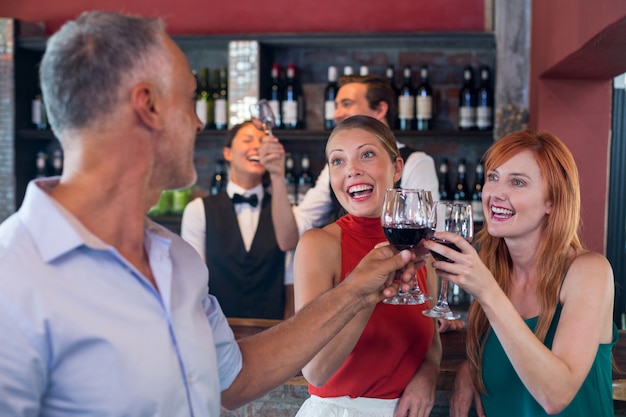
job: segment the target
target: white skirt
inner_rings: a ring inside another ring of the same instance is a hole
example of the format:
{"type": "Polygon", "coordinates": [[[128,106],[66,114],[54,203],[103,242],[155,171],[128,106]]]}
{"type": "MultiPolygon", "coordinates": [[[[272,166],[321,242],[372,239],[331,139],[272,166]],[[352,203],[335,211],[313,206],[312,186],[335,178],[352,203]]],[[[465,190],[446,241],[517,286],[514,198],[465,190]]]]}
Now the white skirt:
{"type": "Polygon", "coordinates": [[[365,398],[351,398],[347,396],[326,398],[311,395],[302,405],[295,417],[393,417],[398,399],[389,400],[385,399],[365,398]]]}

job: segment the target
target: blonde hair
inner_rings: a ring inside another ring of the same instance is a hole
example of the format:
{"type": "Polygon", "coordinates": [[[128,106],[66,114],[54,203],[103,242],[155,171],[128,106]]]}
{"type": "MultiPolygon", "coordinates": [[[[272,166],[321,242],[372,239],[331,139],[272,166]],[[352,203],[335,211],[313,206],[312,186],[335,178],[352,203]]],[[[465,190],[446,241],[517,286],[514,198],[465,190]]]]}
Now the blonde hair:
{"type": "MultiPolygon", "coordinates": [[[[493,144],[485,154],[485,173],[494,170],[512,157],[526,150],[531,151],[540,168],[547,200],[552,202],[552,211],[544,218],[543,235],[538,254],[538,280],[536,296],[540,303],[540,311],[535,336],[543,342],[553,319],[563,278],[573,259],[572,250],[575,255],[584,249],[579,237],[580,219],[580,193],[578,172],[574,158],[569,150],[560,139],[548,132],[524,130],[510,134],[493,144]]],[[[480,248],[480,257],[495,277],[496,281],[505,293],[509,293],[512,262],[508,249],[503,238],[494,237],[488,234],[487,228],[483,228],[477,235],[476,242],[480,248]]],[[[479,304],[475,302],[470,306],[466,345],[472,378],[481,392],[485,392],[481,371],[483,349],[490,327],[487,317],[479,304]]]]}

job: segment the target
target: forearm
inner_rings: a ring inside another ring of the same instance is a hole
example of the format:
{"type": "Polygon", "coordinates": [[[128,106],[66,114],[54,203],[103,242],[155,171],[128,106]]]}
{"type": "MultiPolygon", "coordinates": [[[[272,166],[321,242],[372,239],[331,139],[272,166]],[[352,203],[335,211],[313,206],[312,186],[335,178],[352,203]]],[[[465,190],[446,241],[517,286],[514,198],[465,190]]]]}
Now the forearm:
{"type": "Polygon", "coordinates": [[[299,237],[298,229],[291,205],[289,202],[287,192],[284,176],[276,175],[270,175],[272,187],[272,220],[277,241],[279,248],[283,251],[293,250],[296,247],[299,237]]]}
{"type": "MultiPolygon", "coordinates": [[[[304,306],[295,316],[266,331],[239,341],[243,359],[243,369],[228,389],[222,393],[222,402],[225,407],[236,407],[261,395],[282,383],[301,369],[359,312],[366,308],[371,308],[384,298],[390,297],[396,294],[396,290],[388,287],[392,281],[393,274],[415,259],[414,254],[406,250],[394,255],[388,245],[374,249],[366,255],[348,277],[334,288],[325,292],[304,306]]],[[[415,271],[409,265],[407,274],[403,275],[403,280],[408,281],[408,276],[415,271]]]]}
{"type": "Polygon", "coordinates": [[[240,340],[239,344],[243,357],[244,366],[240,374],[230,388],[222,393],[222,404],[228,408],[235,408],[258,397],[292,377],[360,310],[366,305],[350,285],[340,285],[333,290],[321,295],[291,318],[263,332],[240,340]]]}
{"type": "Polygon", "coordinates": [[[487,317],[506,354],[521,380],[534,398],[547,411],[554,408],[558,410],[569,403],[581,385],[565,361],[558,357],[539,340],[525,323],[513,306],[503,294],[497,301],[490,303],[486,309],[487,317]]]}
{"type": "Polygon", "coordinates": [[[356,317],[351,320],[307,365],[303,367],[302,372],[308,382],[315,386],[322,386],[330,379],[345,361],[348,357],[361,336],[373,310],[373,307],[358,313],[356,317]]]}

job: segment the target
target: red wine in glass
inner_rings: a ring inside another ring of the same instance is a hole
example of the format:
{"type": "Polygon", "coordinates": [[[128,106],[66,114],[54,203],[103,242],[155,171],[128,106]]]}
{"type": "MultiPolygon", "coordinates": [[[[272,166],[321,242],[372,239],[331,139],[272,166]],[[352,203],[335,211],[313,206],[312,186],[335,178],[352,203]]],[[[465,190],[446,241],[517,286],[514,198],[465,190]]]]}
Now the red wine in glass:
{"type": "MultiPolygon", "coordinates": [[[[440,239],[435,238],[431,238],[431,240],[437,243],[439,243],[458,252],[460,252],[460,250],[454,243],[440,239]]],[[[452,261],[448,258],[434,251],[430,251],[432,256],[437,260],[439,261],[443,261],[452,263],[454,261],[452,261]]]]}
{"type": "MultiPolygon", "coordinates": [[[[423,196],[423,190],[390,188],[386,189],[381,217],[381,223],[384,234],[394,251],[401,251],[407,249],[411,249],[420,244],[427,234],[427,228],[429,217],[429,207],[423,196]]],[[[396,296],[382,301],[387,304],[402,305],[411,305],[422,304],[428,301],[428,297],[422,293],[417,282],[417,278],[414,278],[416,292],[403,292],[400,287],[396,296]]]]}
{"type": "Polygon", "coordinates": [[[399,252],[405,249],[411,249],[417,245],[422,239],[424,239],[427,233],[427,228],[424,226],[409,225],[405,226],[401,225],[394,225],[392,226],[384,226],[383,229],[385,236],[394,249],[399,252]]]}
{"type": "MultiPolygon", "coordinates": [[[[435,205],[431,214],[431,224],[436,226],[433,231],[444,231],[457,234],[461,236],[469,242],[473,240],[473,220],[471,204],[457,202],[439,201],[435,205]]],[[[441,283],[441,288],[437,303],[432,309],[421,312],[428,317],[448,319],[452,320],[460,318],[460,315],[450,310],[447,300],[447,279],[442,278],[441,283]]],[[[430,239],[447,247],[455,250],[460,253],[461,251],[454,243],[433,237],[431,235],[430,239]]],[[[431,253],[436,260],[452,263],[453,261],[442,255],[436,252],[431,250],[431,253]]]]}

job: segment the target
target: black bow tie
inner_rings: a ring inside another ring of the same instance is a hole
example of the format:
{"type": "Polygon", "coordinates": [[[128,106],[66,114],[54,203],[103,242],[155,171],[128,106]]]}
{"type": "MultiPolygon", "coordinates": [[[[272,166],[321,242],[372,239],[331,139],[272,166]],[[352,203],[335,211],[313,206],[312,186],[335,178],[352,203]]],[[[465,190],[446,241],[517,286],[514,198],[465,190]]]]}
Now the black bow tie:
{"type": "Polygon", "coordinates": [[[252,194],[251,196],[247,197],[245,197],[239,194],[234,194],[232,198],[233,203],[236,204],[246,203],[251,205],[252,207],[256,207],[258,204],[258,198],[256,194],[252,194]]]}

